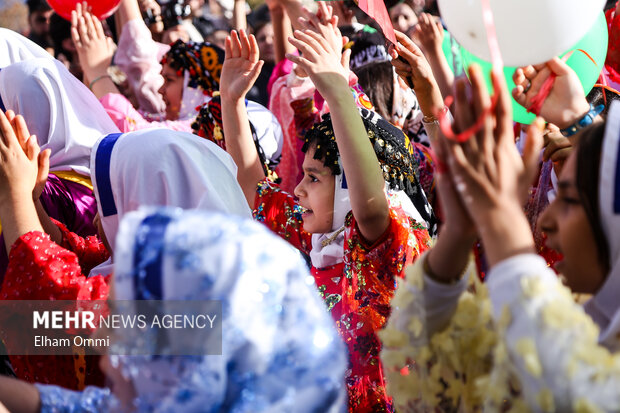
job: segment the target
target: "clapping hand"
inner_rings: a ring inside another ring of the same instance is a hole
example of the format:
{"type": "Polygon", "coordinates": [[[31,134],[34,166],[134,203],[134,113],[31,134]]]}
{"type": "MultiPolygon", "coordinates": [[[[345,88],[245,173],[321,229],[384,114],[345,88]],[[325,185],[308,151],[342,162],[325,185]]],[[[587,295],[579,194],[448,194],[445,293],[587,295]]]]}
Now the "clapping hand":
{"type": "Polygon", "coordinates": [[[49,170],[49,164],[50,150],[40,151],[36,136],[30,134],[23,117],[9,110],[6,115],[0,111],[0,131],[3,139],[0,145],[0,198],[4,200],[10,199],[15,201],[26,196],[37,200],[41,194],[45,185],[49,170]]]}

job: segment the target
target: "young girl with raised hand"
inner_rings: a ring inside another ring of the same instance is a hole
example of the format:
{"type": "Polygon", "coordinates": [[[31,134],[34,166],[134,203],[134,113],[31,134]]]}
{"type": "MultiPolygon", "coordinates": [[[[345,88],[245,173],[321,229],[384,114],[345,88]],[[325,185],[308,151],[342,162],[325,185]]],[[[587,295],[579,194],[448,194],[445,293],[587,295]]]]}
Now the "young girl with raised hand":
{"type": "MultiPolygon", "coordinates": [[[[372,112],[363,109],[361,116],[348,85],[348,70],[341,65],[340,50],[329,46],[338,42],[329,42],[310,30],[296,33],[290,42],[302,51],[303,57],[288,56],[306,71],[328,103],[332,113],[309,132],[305,143],[304,178],[294,191],[298,200],[263,178],[262,170],[254,149],[242,102],[261,68],[255,39],[242,31],[239,35],[233,31],[226,42],[226,58],[222,72],[222,111],[227,148],[239,167],[238,178],[247,200],[254,208],[255,217],[309,256],[312,262],[311,272],[349,350],[349,368],[346,379],[349,393],[349,410],[357,412],[392,411],[391,401],[385,392],[384,376],[378,356],[380,348],[376,333],[383,325],[389,313],[389,303],[396,283],[406,265],[416,259],[419,253],[429,247],[430,239],[420,214],[409,198],[419,199],[418,208],[428,206],[415,176],[415,164],[406,149],[402,132],[372,112]]],[[[339,31],[330,23],[328,36],[340,36],[339,31]]]]}
{"type": "MultiPolygon", "coordinates": [[[[557,196],[540,218],[540,226],[548,236],[548,244],[565,255],[556,268],[563,274],[567,288],[535,250],[533,237],[522,208],[526,186],[537,171],[544,123],[540,117],[530,126],[523,160],[514,145],[509,95],[502,75],[493,78],[499,98],[493,111],[479,67],[471,66],[472,99],[467,99],[465,82],[457,81],[456,123],[459,130],[468,129],[480,115],[485,117],[481,129],[469,140],[461,143],[442,138],[441,147],[447,168],[439,180],[441,201],[451,212],[434,248],[416,265],[407,270],[407,282],[399,288],[392,303],[394,312],[382,337],[385,346],[382,355],[393,388],[389,389],[402,411],[416,411],[441,405],[470,410],[502,411],[508,407],[534,411],[618,411],[620,407],[620,336],[620,273],[618,269],[620,222],[620,107],[614,104],[605,124],[597,124],[575,136],[579,142],[560,173],[557,196]],[[466,289],[467,254],[476,231],[480,236],[491,265],[485,286],[478,285],[473,296],[466,289]],[[583,307],[575,302],[569,291],[593,295],[583,307]]],[[[594,108],[588,105],[575,73],[557,58],[545,64],[517,71],[514,97],[528,108],[551,72],[556,75],[555,85],[541,109],[541,115],[566,131],[578,130],[597,117],[594,108]]]]}

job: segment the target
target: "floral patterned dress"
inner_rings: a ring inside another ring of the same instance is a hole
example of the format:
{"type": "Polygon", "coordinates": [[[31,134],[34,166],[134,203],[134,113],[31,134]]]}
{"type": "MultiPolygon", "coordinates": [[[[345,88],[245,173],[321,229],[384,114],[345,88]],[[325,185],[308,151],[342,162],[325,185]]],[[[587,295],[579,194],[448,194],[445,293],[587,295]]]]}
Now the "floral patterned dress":
{"type": "MultiPolygon", "coordinates": [[[[384,234],[373,245],[368,245],[358,230],[354,217],[350,212],[345,221],[344,253],[343,262],[326,268],[311,268],[320,293],[326,304],[349,351],[349,366],[346,377],[349,400],[349,412],[393,412],[392,402],[386,393],[383,371],[379,356],[381,345],[376,333],[383,327],[390,313],[390,301],[396,287],[396,280],[404,276],[404,268],[430,247],[430,238],[425,227],[411,220],[398,205],[393,204],[390,210],[390,223],[384,234]]],[[[301,217],[296,212],[297,208],[294,198],[269,181],[263,180],[258,186],[254,215],[257,220],[262,222],[301,251],[307,254],[311,248],[311,235],[303,230],[301,217]]]]}
{"type": "MultiPolygon", "coordinates": [[[[71,232],[58,221],[54,221],[63,234],[63,244],[59,245],[53,242],[47,234],[35,231],[23,235],[13,244],[9,257],[9,265],[0,292],[0,299],[5,300],[106,300],[108,295],[107,279],[100,276],[88,278],[84,276],[94,267],[107,259],[109,254],[99,239],[94,236],[83,238],[71,232]]],[[[99,356],[86,356],[76,346],[73,356],[45,356],[37,355],[9,357],[18,378],[31,382],[54,384],[78,391],[88,385],[104,385],[104,377],[99,368],[99,356]]],[[[9,353],[15,348],[10,334],[2,338],[9,353]]]]}

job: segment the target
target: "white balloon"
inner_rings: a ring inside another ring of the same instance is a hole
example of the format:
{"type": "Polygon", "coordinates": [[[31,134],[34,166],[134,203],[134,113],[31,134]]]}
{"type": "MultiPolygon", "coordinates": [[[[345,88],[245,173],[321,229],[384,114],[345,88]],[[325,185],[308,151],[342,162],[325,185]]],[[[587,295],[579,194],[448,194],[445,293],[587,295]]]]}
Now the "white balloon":
{"type": "MultiPolygon", "coordinates": [[[[564,52],[577,43],[591,28],[604,6],[606,0],[490,0],[498,40],[504,64],[508,66],[522,66],[544,62],[564,52]]],[[[449,31],[463,47],[483,60],[490,61],[491,57],[483,17],[481,0],[438,0],[439,11],[449,31]]]]}

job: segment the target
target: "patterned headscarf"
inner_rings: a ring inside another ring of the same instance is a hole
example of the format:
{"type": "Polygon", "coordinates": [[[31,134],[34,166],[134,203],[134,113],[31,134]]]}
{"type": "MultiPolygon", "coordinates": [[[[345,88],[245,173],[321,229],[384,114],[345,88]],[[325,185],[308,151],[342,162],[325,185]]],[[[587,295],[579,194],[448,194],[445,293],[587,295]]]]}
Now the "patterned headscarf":
{"type": "Polygon", "coordinates": [[[190,41],[186,43],[178,39],[175,43],[171,44],[171,48],[162,60],[162,64],[167,63],[178,70],[177,74],[182,75],[186,70],[189,74],[189,81],[187,86],[195,89],[199,87],[207,94],[219,90],[219,84],[222,66],[224,59],[224,51],[216,45],[206,42],[198,43],[190,41]]]}
{"type": "MultiPolygon", "coordinates": [[[[165,411],[312,412],[340,413],[346,409],[345,372],[347,364],[345,350],[333,323],[318,294],[313,279],[296,250],[265,227],[251,219],[211,212],[174,209],[148,209],[131,214],[124,220],[118,237],[114,284],[117,300],[133,300],[145,297],[162,300],[221,301],[223,309],[221,355],[207,356],[110,356],[134,386],[138,397],[135,403],[138,411],[165,411]],[[154,231],[161,233],[162,237],[144,236],[154,231]]],[[[140,341],[128,335],[119,337],[119,346],[134,349],[140,341]]],[[[179,338],[169,335],[169,345],[179,338]]]]}
{"type": "Polygon", "coordinates": [[[206,42],[200,43],[178,41],[171,45],[171,49],[162,59],[162,65],[167,63],[177,71],[177,76],[184,76],[183,93],[179,115],[179,120],[189,120],[195,118],[202,105],[210,99],[214,92],[218,91],[222,65],[224,58],[224,51],[217,46],[206,42]]]}

